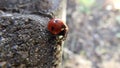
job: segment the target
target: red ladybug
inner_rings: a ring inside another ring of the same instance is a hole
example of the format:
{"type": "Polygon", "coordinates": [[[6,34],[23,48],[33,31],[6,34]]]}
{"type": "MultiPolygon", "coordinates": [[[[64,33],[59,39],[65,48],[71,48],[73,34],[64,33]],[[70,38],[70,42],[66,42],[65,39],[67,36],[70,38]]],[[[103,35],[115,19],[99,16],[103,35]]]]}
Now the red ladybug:
{"type": "Polygon", "coordinates": [[[68,31],[68,27],[62,20],[58,19],[51,19],[48,23],[48,29],[52,34],[57,35],[63,35],[61,36],[65,37],[68,31]]]}

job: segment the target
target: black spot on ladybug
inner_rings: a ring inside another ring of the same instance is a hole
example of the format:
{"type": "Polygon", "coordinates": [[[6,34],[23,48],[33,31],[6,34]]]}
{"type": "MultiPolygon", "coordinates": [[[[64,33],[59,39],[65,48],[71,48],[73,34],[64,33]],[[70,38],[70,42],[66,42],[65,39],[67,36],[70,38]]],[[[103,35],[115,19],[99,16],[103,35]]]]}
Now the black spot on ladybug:
{"type": "Polygon", "coordinates": [[[51,27],[52,32],[54,29],[54,27],[51,27]]]}

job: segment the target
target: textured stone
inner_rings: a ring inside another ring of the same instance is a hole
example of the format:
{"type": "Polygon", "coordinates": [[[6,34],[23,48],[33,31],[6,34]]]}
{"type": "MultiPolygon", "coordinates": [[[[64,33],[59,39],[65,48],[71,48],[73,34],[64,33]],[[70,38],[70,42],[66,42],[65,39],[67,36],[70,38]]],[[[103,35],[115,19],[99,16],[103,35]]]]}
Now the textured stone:
{"type": "Polygon", "coordinates": [[[49,32],[46,27],[49,20],[49,18],[45,17],[38,16],[34,15],[28,15],[30,14],[24,15],[18,14],[14,14],[2,13],[4,14],[0,14],[0,63],[3,62],[5,62],[6,63],[2,66],[6,65],[7,67],[14,68],[57,68],[59,65],[61,61],[61,51],[62,53],[61,46],[61,42],[59,42],[56,40],[56,36],[52,35],[49,32]]]}

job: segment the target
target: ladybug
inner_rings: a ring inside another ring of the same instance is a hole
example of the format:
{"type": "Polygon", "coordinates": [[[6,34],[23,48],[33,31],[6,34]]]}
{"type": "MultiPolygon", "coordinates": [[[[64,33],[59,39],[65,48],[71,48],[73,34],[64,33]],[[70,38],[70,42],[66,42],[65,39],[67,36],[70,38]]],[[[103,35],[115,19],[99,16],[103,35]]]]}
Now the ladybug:
{"type": "Polygon", "coordinates": [[[68,31],[68,27],[63,21],[59,19],[53,19],[55,18],[49,20],[51,21],[48,22],[48,26],[47,27],[50,32],[54,35],[58,35],[62,36],[61,39],[66,38],[68,31]]]}

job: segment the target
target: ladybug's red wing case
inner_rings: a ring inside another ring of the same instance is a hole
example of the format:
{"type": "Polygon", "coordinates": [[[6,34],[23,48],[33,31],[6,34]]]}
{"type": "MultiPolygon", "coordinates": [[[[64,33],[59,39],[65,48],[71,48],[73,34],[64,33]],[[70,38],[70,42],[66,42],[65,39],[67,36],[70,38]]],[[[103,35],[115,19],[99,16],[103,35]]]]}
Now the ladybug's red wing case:
{"type": "Polygon", "coordinates": [[[56,35],[60,33],[61,31],[61,26],[62,22],[60,22],[60,21],[55,19],[51,19],[48,23],[48,29],[51,33],[56,35]]]}

